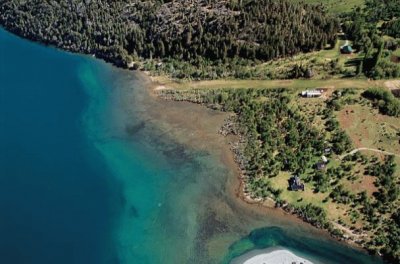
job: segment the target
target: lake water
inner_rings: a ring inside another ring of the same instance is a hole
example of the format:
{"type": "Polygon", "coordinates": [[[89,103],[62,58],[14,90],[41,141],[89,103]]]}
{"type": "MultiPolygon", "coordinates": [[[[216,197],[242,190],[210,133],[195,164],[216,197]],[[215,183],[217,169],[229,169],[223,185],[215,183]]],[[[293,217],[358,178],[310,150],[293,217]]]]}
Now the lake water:
{"type": "Polygon", "coordinates": [[[147,88],[149,80],[139,74],[121,70],[87,56],[75,55],[38,45],[14,36],[0,29],[0,263],[190,263],[228,263],[235,257],[251,250],[275,246],[283,246],[318,263],[381,263],[377,259],[331,240],[321,232],[279,211],[266,211],[245,204],[234,196],[235,175],[224,139],[216,133],[226,115],[186,103],[165,102],[150,96],[147,88]]]}

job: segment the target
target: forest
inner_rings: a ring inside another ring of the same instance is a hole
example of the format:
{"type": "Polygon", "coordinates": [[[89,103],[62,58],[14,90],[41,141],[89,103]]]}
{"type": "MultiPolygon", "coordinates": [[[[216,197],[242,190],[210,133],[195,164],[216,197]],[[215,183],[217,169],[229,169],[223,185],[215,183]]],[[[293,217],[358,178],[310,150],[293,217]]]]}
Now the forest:
{"type": "Polygon", "coordinates": [[[28,38],[71,51],[92,54],[123,67],[143,68],[147,70],[155,70],[157,66],[177,78],[188,77],[206,79],[222,77],[223,73],[217,69],[225,66],[230,75],[235,75],[236,66],[247,66],[259,61],[267,61],[272,59],[290,56],[299,53],[323,49],[328,45],[334,45],[339,27],[338,20],[327,14],[322,5],[312,5],[285,0],[233,0],[227,1],[189,0],[169,1],[157,0],[141,1],[137,0],[99,1],[89,0],[31,1],[5,0],[0,2],[0,24],[5,28],[17,34],[28,38]]]}
{"type": "Polygon", "coordinates": [[[363,56],[359,63],[359,72],[363,72],[367,77],[371,77],[375,79],[390,78],[396,78],[400,76],[400,65],[390,60],[390,53],[394,51],[400,47],[400,42],[398,39],[400,35],[400,20],[399,22],[400,6],[398,0],[366,0],[363,8],[359,7],[346,14],[342,14],[341,20],[343,24],[342,27],[347,37],[353,41],[353,47],[357,49],[363,56]]]}

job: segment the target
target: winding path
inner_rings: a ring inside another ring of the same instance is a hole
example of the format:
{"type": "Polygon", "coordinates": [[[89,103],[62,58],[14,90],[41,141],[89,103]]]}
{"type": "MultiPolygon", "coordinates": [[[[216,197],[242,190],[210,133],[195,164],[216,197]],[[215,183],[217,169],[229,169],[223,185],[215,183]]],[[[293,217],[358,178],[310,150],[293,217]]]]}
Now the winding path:
{"type": "Polygon", "coordinates": [[[358,148],[353,150],[350,152],[340,156],[339,159],[341,160],[345,158],[347,156],[352,155],[359,151],[366,150],[375,152],[387,155],[393,155],[397,157],[400,157],[400,155],[395,153],[390,152],[377,149],[370,148],[366,148],[362,147],[363,148],[358,148]]]}

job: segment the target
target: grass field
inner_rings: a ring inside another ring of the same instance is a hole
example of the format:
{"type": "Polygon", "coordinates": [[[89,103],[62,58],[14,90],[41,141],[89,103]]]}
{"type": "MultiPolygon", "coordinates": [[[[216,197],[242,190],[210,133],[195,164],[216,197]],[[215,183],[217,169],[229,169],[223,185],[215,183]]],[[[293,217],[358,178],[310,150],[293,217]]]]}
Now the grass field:
{"type": "Polygon", "coordinates": [[[338,119],[341,126],[351,138],[355,147],[359,148],[362,147],[380,149],[394,153],[400,154],[400,142],[399,138],[400,134],[400,122],[399,118],[389,116],[380,114],[378,110],[371,107],[367,101],[362,101],[362,104],[346,105],[337,115],[338,119]]]}
{"type": "MultiPolygon", "coordinates": [[[[335,14],[344,12],[351,11],[351,9],[358,6],[362,6],[364,4],[364,0],[303,0],[304,2],[314,4],[320,3],[325,4],[330,12],[335,14]]],[[[292,0],[295,1],[300,1],[298,0],[292,0]]]]}
{"type": "MultiPolygon", "coordinates": [[[[331,189],[324,193],[319,192],[315,193],[314,190],[316,186],[311,182],[305,184],[305,191],[290,191],[287,189],[288,185],[288,180],[291,175],[286,172],[282,172],[276,177],[271,179],[271,183],[272,187],[282,190],[280,197],[282,199],[293,205],[299,206],[300,205],[306,205],[311,203],[320,207],[324,208],[327,213],[327,216],[330,221],[336,222],[340,220],[348,226],[360,227],[363,223],[360,219],[356,223],[352,222],[350,214],[352,208],[350,204],[347,204],[332,202],[329,196],[331,189]]],[[[342,179],[337,183],[343,185],[345,189],[350,191],[354,194],[366,190],[368,195],[372,198],[372,193],[378,189],[374,186],[375,177],[362,175],[362,169],[358,166],[353,169],[354,179],[350,180],[347,178],[342,179]],[[355,173],[359,170],[358,174],[355,173]]],[[[330,164],[330,166],[337,166],[333,164],[330,164]]]]}
{"type": "Polygon", "coordinates": [[[301,79],[289,80],[220,80],[198,81],[190,82],[188,81],[178,82],[170,80],[164,77],[153,77],[153,80],[161,86],[168,88],[185,90],[186,89],[208,89],[231,88],[288,88],[300,90],[302,89],[325,88],[331,89],[346,88],[365,89],[371,87],[384,87],[384,81],[380,80],[373,81],[365,79],[350,79],[344,78],[338,79],[316,80],[305,80],[301,79]]]}
{"type": "Polygon", "coordinates": [[[357,64],[354,60],[358,59],[358,54],[351,54],[345,55],[340,53],[340,47],[346,43],[345,40],[338,40],[333,48],[327,47],[323,50],[306,53],[301,53],[291,57],[283,58],[269,61],[255,66],[256,73],[261,76],[270,76],[271,79],[286,79],[290,77],[290,74],[293,70],[295,66],[299,66],[312,69],[313,73],[313,79],[323,79],[335,77],[340,78],[347,76],[353,76],[356,74],[357,64]]]}

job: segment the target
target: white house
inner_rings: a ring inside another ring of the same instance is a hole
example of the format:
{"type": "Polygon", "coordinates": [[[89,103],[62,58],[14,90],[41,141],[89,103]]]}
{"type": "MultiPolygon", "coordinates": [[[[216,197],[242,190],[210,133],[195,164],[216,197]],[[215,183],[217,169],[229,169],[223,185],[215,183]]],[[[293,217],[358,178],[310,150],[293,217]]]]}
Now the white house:
{"type": "Polygon", "coordinates": [[[319,90],[306,90],[301,92],[302,97],[312,98],[315,97],[320,97],[322,94],[323,93],[319,90]]]}

